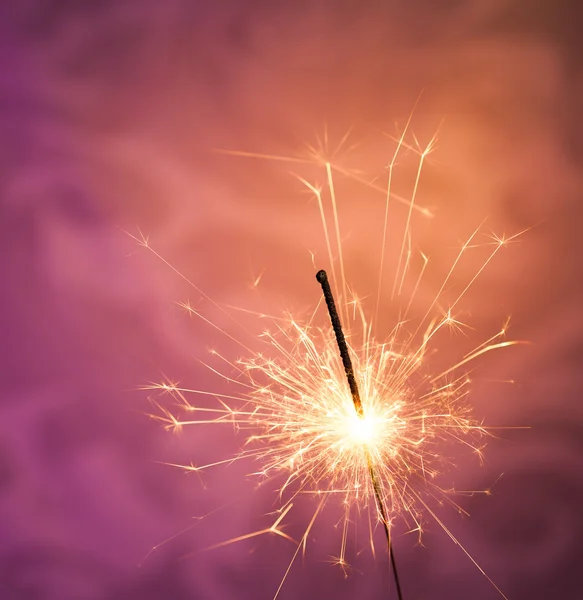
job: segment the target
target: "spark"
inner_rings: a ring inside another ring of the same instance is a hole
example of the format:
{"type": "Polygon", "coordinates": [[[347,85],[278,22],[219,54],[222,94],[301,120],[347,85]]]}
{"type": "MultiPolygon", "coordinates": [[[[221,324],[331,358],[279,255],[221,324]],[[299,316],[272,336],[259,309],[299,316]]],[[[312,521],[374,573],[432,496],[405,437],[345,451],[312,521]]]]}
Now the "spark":
{"type": "MultiPolygon", "coordinates": [[[[426,218],[432,215],[419,204],[423,165],[435,146],[435,137],[424,147],[406,144],[410,118],[389,162],[387,184],[384,188],[336,162],[339,149],[328,153],[326,137],[324,146],[309,148],[308,157],[289,158],[248,152],[228,152],[234,155],[322,167],[325,184],[321,187],[302,175],[293,175],[316,198],[338,309],[324,270],[318,273],[333,329],[321,322],[323,303],[314,296],[314,312],[305,320],[291,314],[275,316],[256,314],[270,325],[253,343],[243,343],[229,330],[214,323],[188,301],[180,304],[187,312],[237,344],[245,351],[235,360],[213,350],[213,364],[201,363],[222,383],[214,390],[186,388],[171,382],[150,384],[147,389],[173,397],[176,410],[169,410],[159,398],[153,401],[159,412],[155,417],[173,432],[188,426],[233,427],[244,440],[243,448],[238,454],[203,465],[174,465],[195,473],[243,460],[261,481],[276,484],[280,505],[277,519],[270,526],[215,544],[214,548],[272,533],[297,546],[273,599],[277,598],[298,555],[305,552],[309,533],[326,505],[333,502],[344,507],[338,553],[332,562],[349,571],[346,549],[353,519],[367,512],[370,516],[368,537],[373,555],[376,525],[384,527],[395,578],[396,572],[390,532],[394,520],[401,517],[420,542],[427,517],[437,523],[505,599],[504,595],[432,509],[432,502],[447,503],[460,513],[466,512],[455,502],[455,489],[441,489],[438,475],[451,461],[443,450],[450,445],[466,447],[481,459],[489,430],[473,416],[468,400],[470,379],[464,368],[482,355],[523,342],[506,340],[509,321],[497,332],[436,375],[429,359],[445,332],[469,329],[454,311],[474,283],[501,250],[523,232],[510,236],[490,235],[487,243],[479,244],[483,223],[467,238],[422,318],[410,318],[413,300],[430,262],[430,256],[421,252],[422,266],[413,276],[412,224],[415,217],[426,218]],[[373,297],[372,318],[368,318],[366,298],[351,294],[341,241],[341,191],[334,179],[340,174],[381,193],[384,204],[380,230],[381,245],[378,279],[373,297]],[[389,334],[377,340],[378,319],[387,264],[386,248],[390,208],[394,200],[398,209],[405,205],[405,222],[390,295],[392,299],[402,297],[406,279],[412,277],[412,294],[401,302],[404,308],[389,334]],[[439,308],[463,257],[474,248],[494,246],[446,309],[439,308]],[[411,196],[406,199],[393,193],[394,167],[402,146],[417,154],[418,160],[411,196]],[[284,532],[284,520],[292,518],[294,505],[303,497],[316,496],[318,503],[299,541],[284,532]],[[214,401],[212,407],[197,404],[205,397],[214,401]]],[[[133,237],[188,282],[196,292],[236,322],[229,311],[219,306],[154,250],[142,233],[133,237]]],[[[461,490],[458,495],[490,494],[490,490],[461,490]]],[[[263,270],[252,285],[258,286],[263,270]]]]}

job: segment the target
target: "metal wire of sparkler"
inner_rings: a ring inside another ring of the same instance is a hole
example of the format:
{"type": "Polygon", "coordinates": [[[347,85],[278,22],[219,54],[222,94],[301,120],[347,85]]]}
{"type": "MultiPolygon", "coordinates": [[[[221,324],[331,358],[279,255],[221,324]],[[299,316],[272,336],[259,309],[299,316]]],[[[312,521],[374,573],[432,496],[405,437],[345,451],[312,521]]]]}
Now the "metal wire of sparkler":
{"type": "MultiPolygon", "coordinates": [[[[364,418],[364,411],[349,351],[346,342],[330,285],[325,270],[320,270],[316,275],[316,279],[321,285],[335,336],[356,412],[360,419],[364,418]]],[[[392,545],[390,531],[386,511],[374,466],[369,453],[366,451],[366,457],[377,506],[383,525],[387,541],[388,550],[399,600],[402,600],[402,593],[392,545]]]]}

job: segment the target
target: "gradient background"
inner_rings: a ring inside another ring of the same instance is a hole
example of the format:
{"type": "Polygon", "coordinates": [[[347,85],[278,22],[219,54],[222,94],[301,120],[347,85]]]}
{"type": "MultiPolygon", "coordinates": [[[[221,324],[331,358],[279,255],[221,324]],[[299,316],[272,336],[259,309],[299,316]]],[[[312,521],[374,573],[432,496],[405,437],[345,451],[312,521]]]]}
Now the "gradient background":
{"type": "MultiPolygon", "coordinates": [[[[416,226],[416,243],[433,257],[432,270],[418,298],[421,307],[435,292],[458,246],[486,216],[493,231],[511,233],[537,225],[483,274],[463,304],[471,319],[470,341],[478,343],[512,313],[511,337],[534,342],[480,360],[472,402],[490,424],[530,425],[532,429],[509,431],[489,445],[485,468],[463,459],[455,478],[458,488],[494,486],[494,496],[463,499],[471,520],[444,511],[444,520],[511,600],[583,598],[583,449],[581,268],[583,208],[581,193],[583,75],[581,69],[581,10],[576,2],[495,0],[450,2],[410,1],[129,1],[5,0],[0,7],[0,278],[3,292],[0,298],[0,599],[270,599],[294,549],[285,540],[268,538],[204,553],[205,546],[265,526],[264,514],[275,508],[272,489],[255,490],[241,467],[219,470],[201,480],[156,462],[207,462],[237,450],[232,432],[191,431],[174,437],[144,415],[150,405],[138,385],[167,376],[198,388],[217,384],[195,362],[211,346],[236,354],[226,340],[180,313],[173,301],[201,298],[118,229],[144,230],[157,250],[220,303],[266,309],[308,309],[318,298],[308,249],[323,252],[316,207],[279,164],[228,158],[210,152],[219,147],[292,154],[327,123],[332,137],[354,124],[363,149],[359,159],[368,170],[382,167],[388,151],[375,129],[403,124],[422,90],[412,129],[425,142],[440,127],[439,145],[424,178],[420,201],[436,210],[436,220],[416,226]],[[248,290],[248,283],[265,268],[259,294],[248,290]],[[190,529],[145,557],[154,546],[191,525],[190,529]],[[226,508],[204,520],[196,518],[222,506],[226,508]],[[496,382],[514,378],[513,387],[496,382]]],[[[495,599],[496,592],[446,536],[432,526],[422,549],[400,529],[395,544],[406,599],[495,599]]],[[[389,578],[382,557],[375,563],[366,552],[354,559],[357,569],[348,579],[324,562],[337,550],[333,510],[323,520],[306,562],[296,564],[280,598],[385,598],[389,578]]],[[[370,234],[378,202],[363,191],[343,208],[349,273],[358,290],[369,291],[378,265],[378,239],[370,234]]],[[[462,337],[443,344],[442,359],[457,356],[468,341],[462,337]]],[[[459,269],[456,285],[476,269],[477,258],[459,269]]],[[[221,322],[222,316],[205,304],[206,315],[221,322]]]]}

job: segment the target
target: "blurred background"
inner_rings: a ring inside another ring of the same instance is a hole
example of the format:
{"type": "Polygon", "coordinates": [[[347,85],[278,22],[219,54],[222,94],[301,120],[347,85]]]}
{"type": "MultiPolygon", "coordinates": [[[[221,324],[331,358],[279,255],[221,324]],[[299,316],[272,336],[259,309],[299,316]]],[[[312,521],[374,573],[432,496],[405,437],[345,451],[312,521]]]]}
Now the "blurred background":
{"type": "MultiPolygon", "coordinates": [[[[292,164],[237,158],[215,152],[222,148],[295,156],[326,130],[332,148],[353,125],[351,140],[360,144],[346,161],[372,180],[390,160],[395,145],[382,131],[398,136],[415,106],[411,129],[423,146],[438,132],[437,146],[422,177],[418,203],[433,210],[433,220],[414,215],[414,244],[431,256],[431,267],[413,307],[421,311],[436,293],[461,244],[485,218],[484,231],[510,235],[531,228],[492,262],[464,297],[463,316],[474,329],[444,343],[439,359],[447,361],[492,335],[511,314],[509,337],[533,342],[485,356],[476,366],[471,404],[487,424],[531,427],[501,432],[487,447],[485,466],[463,458],[452,477],[459,489],[492,488],[492,495],[461,498],[470,519],[443,509],[443,521],[510,600],[583,597],[580,563],[583,558],[583,344],[581,267],[583,210],[581,190],[583,80],[580,36],[583,9],[574,1],[460,0],[456,2],[403,1],[125,0],[4,0],[0,6],[0,342],[0,596],[1,600],[272,599],[295,548],[286,539],[268,536],[207,552],[205,547],[268,525],[278,500],[269,485],[257,489],[247,466],[233,466],[196,477],[160,463],[204,463],[231,455],[242,443],[231,431],[188,430],[174,436],[146,415],[153,410],[141,386],[164,377],[206,390],[218,384],[197,362],[211,347],[236,356],[232,342],[175,306],[188,299],[222,327],[226,316],[122,231],[147,234],[153,247],[217,303],[273,313],[286,309],[309,311],[319,299],[310,250],[324,261],[324,247],[316,204],[289,172],[316,179],[318,174],[292,164]]],[[[431,522],[422,547],[397,524],[395,548],[406,600],[493,599],[501,597],[457,546],[431,522]]],[[[323,517],[305,559],[296,562],[279,598],[387,598],[390,580],[384,556],[350,550],[356,568],[347,579],[328,561],[339,545],[333,512],[323,517]]],[[[382,200],[369,189],[339,182],[347,271],[359,294],[371,294],[378,268],[382,200]]],[[[451,289],[462,289],[485,257],[479,253],[458,268],[451,289]]],[[[403,157],[399,193],[409,191],[415,164],[403,157]]],[[[406,212],[396,206],[393,231],[401,231],[406,212]]],[[[394,314],[387,308],[378,327],[388,332],[394,314]]],[[[243,312],[239,318],[250,329],[263,327],[243,312]]]]}

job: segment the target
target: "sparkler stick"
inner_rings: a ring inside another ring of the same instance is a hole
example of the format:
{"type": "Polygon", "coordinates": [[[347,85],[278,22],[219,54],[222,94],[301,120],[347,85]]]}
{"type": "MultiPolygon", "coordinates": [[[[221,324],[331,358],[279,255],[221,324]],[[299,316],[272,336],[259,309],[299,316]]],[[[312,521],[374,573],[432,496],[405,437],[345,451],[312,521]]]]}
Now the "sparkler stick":
{"type": "MultiPolygon", "coordinates": [[[[316,275],[317,280],[321,285],[342,361],[356,411],[359,417],[363,419],[365,415],[349,352],[326,271],[321,269],[316,275]]],[[[402,600],[402,594],[392,546],[388,521],[380,487],[370,455],[367,450],[366,455],[368,470],[370,475],[376,503],[383,525],[387,541],[387,546],[399,600],[402,600]]]]}
{"type": "Polygon", "coordinates": [[[338,346],[349,386],[356,411],[360,417],[364,416],[362,404],[350,356],[333,296],[326,271],[321,269],[316,275],[316,279],[321,285],[338,346]]]}

